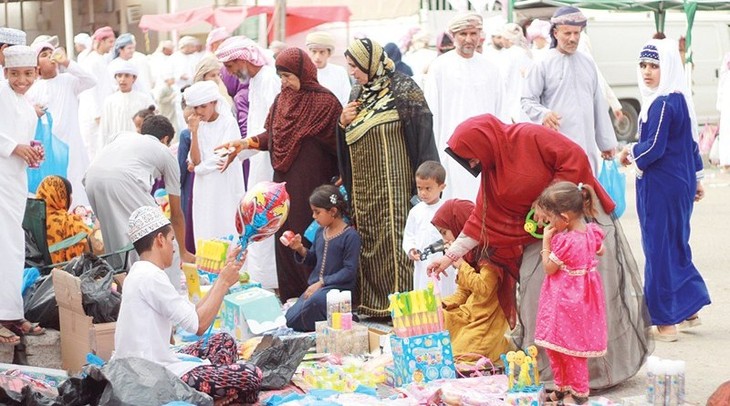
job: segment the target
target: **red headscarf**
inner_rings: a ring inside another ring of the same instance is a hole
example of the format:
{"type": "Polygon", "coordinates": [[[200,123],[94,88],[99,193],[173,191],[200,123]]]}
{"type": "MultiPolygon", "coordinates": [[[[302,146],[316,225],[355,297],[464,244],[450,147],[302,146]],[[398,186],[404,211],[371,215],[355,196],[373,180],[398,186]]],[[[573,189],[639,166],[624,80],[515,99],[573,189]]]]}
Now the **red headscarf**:
{"type": "Polygon", "coordinates": [[[336,97],[328,90],[319,84],[317,80],[317,68],[306,53],[298,48],[288,48],[278,54],[276,61],[277,71],[291,73],[299,79],[301,87],[297,92],[288,88],[282,90],[271,109],[267,118],[266,127],[270,135],[270,143],[269,150],[272,156],[272,166],[279,171],[286,172],[291,166],[298,154],[304,139],[314,137],[318,138],[334,155],[336,148],[336,133],[337,123],[342,110],[342,106],[336,97]]]}
{"type": "MultiPolygon", "coordinates": [[[[481,254],[483,247],[480,245],[464,255],[463,259],[475,269],[480,270],[481,266],[487,266],[491,271],[496,273],[499,277],[499,285],[497,293],[500,306],[509,322],[511,328],[514,328],[516,317],[516,309],[514,295],[515,280],[510,276],[505,274],[504,269],[487,258],[481,258],[481,254]]],[[[431,222],[434,226],[449,229],[454,236],[458,236],[472,214],[475,206],[471,201],[458,199],[452,199],[446,201],[436,212],[431,222]]]]}
{"type": "MultiPolygon", "coordinates": [[[[474,209],[474,205],[471,201],[458,199],[451,199],[444,202],[434,215],[431,222],[434,226],[450,230],[454,237],[459,235],[474,209]]],[[[463,259],[474,268],[478,270],[479,248],[476,248],[464,255],[463,259]]]]}
{"type": "Polygon", "coordinates": [[[564,180],[591,185],[595,190],[602,207],[608,214],[614,210],[615,204],[593,175],[587,156],[580,146],[559,133],[539,125],[525,123],[508,125],[491,115],[482,115],[468,119],[458,126],[447,144],[454,153],[465,160],[479,159],[482,169],[482,180],[475,207],[463,230],[466,235],[479,241],[481,245],[488,247],[488,260],[510,274],[512,278],[503,278],[503,284],[509,283],[510,287],[504,287],[505,291],[509,290],[512,304],[508,304],[505,313],[512,327],[515,321],[514,304],[514,285],[518,279],[524,245],[535,242],[535,238],[524,231],[525,218],[533,203],[545,188],[557,180],[564,180]]]}

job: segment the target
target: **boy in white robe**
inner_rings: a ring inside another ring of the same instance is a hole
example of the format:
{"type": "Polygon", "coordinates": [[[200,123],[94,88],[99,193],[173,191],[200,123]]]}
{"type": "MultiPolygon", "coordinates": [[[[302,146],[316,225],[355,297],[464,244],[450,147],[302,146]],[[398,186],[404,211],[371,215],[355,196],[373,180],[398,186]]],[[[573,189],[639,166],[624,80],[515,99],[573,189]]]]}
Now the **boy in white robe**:
{"type": "Polygon", "coordinates": [[[351,84],[349,76],[345,68],[335,64],[329,63],[329,59],[334,51],[335,47],[334,37],[329,32],[312,32],[306,36],[306,45],[309,54],[312,60],[317,67],[317,78],[319,83],[333,93],[344,107],[349,100],[351,89],[351,84]]]}
{"type": "MultiPolygon", "coordinates": [[[[431,222],[435,214],[445,201],[439,198],[446,186],[445,182],[446,174],[443,166],[435,161],[426,161],[417,168],[415,176],[418,196],[421,201],[410,210],[406,223],[403,236],[402,248],[414,263],[414,290],[427,289],[430,279],[426,271],[428,262],[441,257],[442,253],[431,253],[426,261],[421,260],[420,255],[426,247],[442,239],[440,233],[431,222]]],[[[441,297],[445,297],[452,294],[456,289],[455,277],[457,272],[449,272],[449,274],[437,281],[441,297]]]]}
{"type": "Polygon", "coordinates": [[[48,43],[39,43],[34,48],[38,53],[39,73],[40,77],[26,94],[33,104],[46,108],[53,119],[53,134],[69,146],[69,159],[67,173],[67,178],[71,184],[74,191],[71,204],[72,208],[79,205],[88,206],[89,202],[81,182],[90,162],[86,145],[81,135],[79,121],[79,94],[84,91],[95,86],[96,82],[95,78],[77,63],[69,59],[63,49],[54,50],[53,44],[48,43]],[[63,67],[65,72],[59,73],[59,67],[63,67]]]}
{"type": "Polygon", "coordinates": [[[189,160],[195,167],[195,181],[193,185],[193,200],[192,205],[194,234],[197,241],[222,238],[237,234],[234,219],[244,192],[242,165],[233,165],[224,172],[220,171],[219,167],[222,157],[215,152],[215,147],[232,140],[241,139],[237,123],[230,110],[222,98],[215,81],[200,81],[187,88],[183,95],[186,105],[192,108],[194,112],[188,119],[188,127],[191,133],[191,143],[189,160]]]}
{"type": "Polygon", "coordinates": [[[19,336],[25,334],[36,334],[42,331],[24,320],[23,300],[21,295],[25,253],[25,240],[22,225],[28,191],[26,169],[29,165],[39,164],[43,156],[40,150],[29,145],[34,136],[37,119],[36,111],[30,102],[25,98],[25,94],[37,77],[37,59],[35,51],[23,44],[3,48],[4,62],[4,72],[7,82],[0,84],[0,186],[0,204],[3,208],[3,213],[0,217],[0,228],[3,234],[3,240],[0,246],[0,257],[2,261],[0,272],[0,343],[9,344],[20,343],[19,336]]]}
{"type": "Polygon", "coordinates": [[[132,118],[139,111],[147,108],[155,104],[154,101],[150,95],[139,91],[133,90],[133,85],[136,80],[138,72],[136,68],[130,61],[118,60],[112,64],[112,71],[120,89],[106,99],[101,115],[100,124],[100,141],[99,150],[107,145],[117,133],[124,131],[137,131],[132,118]]]}

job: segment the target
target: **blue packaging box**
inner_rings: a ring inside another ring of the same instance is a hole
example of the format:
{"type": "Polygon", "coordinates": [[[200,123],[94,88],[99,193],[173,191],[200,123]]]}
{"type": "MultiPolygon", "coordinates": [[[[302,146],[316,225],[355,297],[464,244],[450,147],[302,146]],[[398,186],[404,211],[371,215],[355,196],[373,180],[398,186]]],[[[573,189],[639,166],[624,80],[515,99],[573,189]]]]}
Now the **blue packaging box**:
{"type": "Polygon", "coordinates": [[[442,332],[404,338],[393,335],[391,337],[391,346],[394,363],[394,380],[395,386],[399,387],[413,382],[424,383],[439,379],[450,379],[455,378],[454,362],[450,336],[447,330],[442,332]]]}

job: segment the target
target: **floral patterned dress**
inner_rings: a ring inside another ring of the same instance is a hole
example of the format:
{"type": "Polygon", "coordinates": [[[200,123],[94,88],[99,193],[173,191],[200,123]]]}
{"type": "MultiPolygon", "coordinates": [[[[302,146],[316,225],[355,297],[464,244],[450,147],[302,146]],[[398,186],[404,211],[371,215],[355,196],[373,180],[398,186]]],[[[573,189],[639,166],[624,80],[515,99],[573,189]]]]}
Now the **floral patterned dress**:
{"type": "Polygon", "coordinates": [[[561,265],[557,272],[547,276],[541,290],[536,326],[535,343],[545,348],[578,357],[599,357],[605,354],[607,347],[607,328],[604,291],[601,277],[597,269],[598,262],[596,256],[602,245],[604,233],[596,223],[589,223],[584,231],[566,231],[556,234],[551,241],[551,259],[561,265]]]}

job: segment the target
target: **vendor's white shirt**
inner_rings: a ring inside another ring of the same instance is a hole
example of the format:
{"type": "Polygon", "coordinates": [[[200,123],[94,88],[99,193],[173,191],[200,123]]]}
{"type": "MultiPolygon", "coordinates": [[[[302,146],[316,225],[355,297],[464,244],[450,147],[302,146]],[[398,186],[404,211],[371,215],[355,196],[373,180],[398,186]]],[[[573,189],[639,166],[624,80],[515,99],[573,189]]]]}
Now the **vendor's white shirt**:
{"type": "Polygon", "coordinates": [[[124,291],[115,334],[115,352],[113,358],[137,357],[146,359],[162,365],[179,377],[202,363],[191,361],[181,361],[169,346],[171,329],[175,324],[190,333],[196,333],[199,325],[195,305],[179,294],[171,284],[164,271],[151,262],[138,260],[132,267],[124,282],[124,291]]]}
{"type": "Polygon", "coordinates": [[[351,89],[351,85],[348,73],[347,72],[344,67],[330,63],[329,63],[323,68],[318,70],[318,82],[334,94],[343,106],[347,104],[349,100],[351,89]]]}

